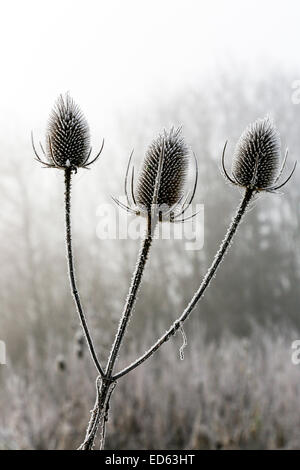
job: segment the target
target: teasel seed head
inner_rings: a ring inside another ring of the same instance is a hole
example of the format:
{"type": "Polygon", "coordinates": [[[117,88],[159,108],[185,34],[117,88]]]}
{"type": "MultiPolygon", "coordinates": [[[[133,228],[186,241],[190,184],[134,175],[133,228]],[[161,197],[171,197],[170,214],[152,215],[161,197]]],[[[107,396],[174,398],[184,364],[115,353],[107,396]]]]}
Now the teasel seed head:
{"type": "Polygon", "coordinates": [[[285,165],[287,156],[287,151],[282,164],[280,166],[281,152],[281,144],[279,134],[272,120],[268,117],[257,120],[248,126],[242,134],[236,146],[232,166],[232,176],[228,176],[224,163],[224,156],[227,142],[225,145],[222,159],[223,169],[226,176],[231,182],[242,187],[257,191],[267,191],[271,192],[276,190],[283,186],[290,178],[295,170],[296,163],[291,173],[285,182],[277,186],[276,184],[281,175],[285,165]]]}
{"type": "Polygon", "coordinates": [[[39,156],[36,150],[32,135],[32,144],[37,160],[46,167],[50,168],[69,169],[77,171],[78,168],[86,168],[97,160],[103,148],[104,140],[98,154],[90,162],[89,159],[91,154],[90,139],[90,135],[88,123],[79,107],[68,93],[59,97],[50,115],[46,137],[46,151],[41,144],[42,151],[48,162],[43,161],[39,156]]]}
{"type": "Polygon", "coordinates": [[[236,180],[242,186],[248,187],[252,185],[259,190],[267,188],[274,184],[278,173],[281,153],[281,148],[280,137],[273,123],[268,118],[257,120],[246,129],[241,136],[237,144],[235,151],[232,170],[232,174],[236,180]]]}
{"type": "Polygon", "coordinates": [[[135,193],[136,205],[142,210],[150,211],[153,203],[156,179],[158,175],[161,155],[163,154],[162,166],[157,198],[157,206],[169,208],[178,203],[184,192],[189,161],[189,151],[182,137],[180,127],[176,131],[173,127],[169,132],[165,131],[161,134],[151,144],[148,149],[137,181],[137,185],[135,193]]]}
{"type": "Polygon", "coordinates": [[[90,146],[90,136],[88,124],[79,107],[67,93],[64,98],[62,94],[58,99],[51,113],[48,125],[48,138],[46,144],[48,158],[50,162],[54,159],[60,167],[66,167],[71,166],[76,168],[82,166],[88,157],[90,146]]]}
{"type": "Polygon", "coordinates": [[[136,189],[134,187],[134,165],[132,169],[130,194],[127,187],[128,177],[133,151],[130,155],[125,178],[125,192],[128,206],[122,203],[112,196],[112,198],[117,205],[134,215],[141,215],[149,218],[150,215],[155,217],[156,221],[168,221],[172,223],[180,223],[194,217],[196,214],[184,219],[179,219],[186,211],[192,203],[196,190],[198,179],[198,167],[196,158],[194,154],[195,168],[195,179],[193,188],[184,198],[184,193],[191,156],[187,146],[181,134],[181,128],[171,128],[170,132],[165,131],[161,134],[152,142],[147,151],[138,177],[136,189]]]}

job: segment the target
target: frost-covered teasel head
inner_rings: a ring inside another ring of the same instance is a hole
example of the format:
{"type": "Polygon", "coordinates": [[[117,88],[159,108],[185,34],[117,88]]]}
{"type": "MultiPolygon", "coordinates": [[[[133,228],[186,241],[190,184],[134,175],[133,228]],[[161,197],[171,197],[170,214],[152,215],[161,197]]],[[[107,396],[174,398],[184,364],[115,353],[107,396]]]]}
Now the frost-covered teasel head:
{"type": "Polygon", "coordinates": [[[222,161],[224,173],[231,182],[240,186],[258,191],[274,191],[280,188],[289,180],[293,173],[296,165],[290,175],[284,183],[276,186],[276,184],[281,175],[285,165],[287,156],[287,151],[284,160],[280,166],[281,154],[281,144],[279,134],[272,120],[268,117],[257,120],[248,126],[242,134],[236,146],[232,166],[232,176],[227,175],[224,163],[224,157],[226,146],[224,148],[222,161]]]}
{"type": "Polygon", "coordinates": [[[55,105],[50,116],[47,133],[48,137],[46,144],[48,160],[51,162],[53,158],[59,167],[64,167],[70,166],[77,167],[83,166],[89,156],[90,146],[90,136],[88,123],[79,107],[68,94],[64,96],[60,96],[55,105]]]}
{"type": "Polygon", "coordinates": [[[44,155],[48,161],[47,163],[41,160],[36,150],[32,139],[33,146],[37,159],[47,167],[65,169],[77,170],[77,168],[86,168],[98,158],[103,148],[103,143],[99,154],[92,161],[88,161],[91,154],[89,125],[87,121],[79,107],[67,92],[66,96],[61,95],[56,102],[49,119],[46,137],[46,152],[41,145],[44,155]]]}
{"type": "Polygon", "coordinates": [[[269,118],[264,119],[259,119],[245,129],[238,142],[235,150],[232,168],[232,174],[235,180],[242,186],[250,187],[252,184],[255,189],[266,189],[274,184],[278,174],[281,154],[281,144],[279,134],[274,125],[269,118]]]}
{"type": "Polygon", "coordinates": [[[137,182],[135,193],[136,204],[142,210],[150,211],[153,203],[156,180],[158,176],[160,159],[162,159],[162,166],[160,180],[158,189],[157,204],[159,207],[163,206],[170,207],[177,203],[183,195],[185,186],[188,167],[190,157],[188,149],[181,135],[180,129],[174,130],[172,128],[170,132],[165,132],[152,142],[147,151],[142,166],[137,182]]]}
{"type": "Polygon", "coordinates": [[[196,174],[193,189],[185,197],[185,189],[189,167],[192,157],[181,133],[181,128],[176,129],[172,128],[169,132],[165,130],[152,142],[148,148],[138,176],[136,187],[134,187],[134,167],[132,167],[131,178],[131,187],[129,192],[127,187],[128,177],[132,154],[129,160],[125,180],[125,192],[128,205],[124,205],[114,198],[113,198],[116,203],[131,213],[148,217],[152,212],[153,206],[158,208],[160,221],[167,220],[171,222],[181,222],[186,219],[178,219],[186,210],[191,203],[194,197],[197,184],[198,169],[195,157],[196,174]],[[179,212],[180,205],[182,210],[179,212]]]}

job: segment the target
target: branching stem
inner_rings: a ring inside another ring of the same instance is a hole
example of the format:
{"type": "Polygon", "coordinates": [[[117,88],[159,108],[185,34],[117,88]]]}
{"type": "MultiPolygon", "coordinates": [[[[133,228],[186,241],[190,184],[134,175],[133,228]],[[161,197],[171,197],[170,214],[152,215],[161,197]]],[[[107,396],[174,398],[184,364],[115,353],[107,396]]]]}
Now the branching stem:
{"type": "Polygon", "coordinates": [[[85,439],[78,449],[79,450],[92,450],[94,446],[94,443],[99,426],[100,428],[100,450],[104,449],[106,429],[106,423],[108,420],[109,404],[112,393],[117,383],[112,381],[107,381],[99,376],[96,381],[97,395],[95,405],[92,411],[90,421],[86,433],[85,439]]]}
{"type": "MultiPolygon", "coordinates": [[[[109,401],[117,380],[136,368],[149,358],[182,327],[182,325],[192,312],[204,293],[228,249],[232,239],[237,230],[239,224],[254,194],[254,190],[249,187],[245,192],[240,204],[216,255],[199,288],[182,314],[167,331],[149,350],[130,365],[118,373],[113,376],[113,370],[134,306],[136,298],[141,282],[144,270],[152,242],[156,219],[153,220],[153,214],[148,217],[146,234],[141,247],[136,268],[132,280],[119,326],[106,367],[105,373],[101,372],[101,386],[97,383],[97,396],[95,405],[87,431],[85,440],[79,449],[86,450],[91,450],[93,447],[97,431],[100,425],[101,430],[100,443],[100,448],[104,447],[106,421],[108,417],[109,401]]],[[[68,190],[68,179],[66,174],[66,214],[68,214],[67,194],[68,190]]],[[[68,228],[71,222],[66,219],[68,228]]],[[[72,265],[69,272],[73,272],[72,265]]],[[[74,297],[74,289],[76,293],[76,286],[73,290],[74,297]]]]}
{"type": "Polygon", "coordinates": [[[189,316],[201,298],[207,288],[230,245],[232,239],[245,212],[253,195],[254,190],[250,188],[247,188],[234,217],[214,259],[205,276],[199,288],[194,295],[192,299],[182,314],[158,341],[152,345],[152,347],[141,356],[138,359],[115,375],[113,377],[114,381],[125,375],[140,365],[149,358],[166,342],[173,336],[183,323],[189,316]]]}

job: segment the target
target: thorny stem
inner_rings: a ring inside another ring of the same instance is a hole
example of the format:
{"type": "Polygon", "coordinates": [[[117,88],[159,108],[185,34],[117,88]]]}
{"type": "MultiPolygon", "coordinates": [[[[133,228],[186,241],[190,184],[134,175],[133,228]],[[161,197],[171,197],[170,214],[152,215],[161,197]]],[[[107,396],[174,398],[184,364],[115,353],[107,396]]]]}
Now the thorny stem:
{"type": "Polygon", "coordinates": [[[95,365],[100,375],[103,377],[104,375],[101,365],[97,357],[91,336],[89,330],[83,309],[81,303],[79,294],[76,283],[75,274],[74,264],[73,259],[72,240],[71,227],[71,184],[72,168],[65,168],[65,214],[66,236],[67,257],[68,261],[69,274],[71,289],[76,306],[77,310],[84,333],[88,344],[89,350],[95,365]]]}
{"type": "Polygon", "coordinates": [[[100,437],[100,451],[104,448],[105,439],[106,423],[108,419],[109,404],[112,393],[117,383],[113,381],[107,381],[99,376],[96,381],[97,395],[95,405],[92,411],[91,417],[86,433],[85,440],[77,450],[92,450],[94,445],[95,438],[99,427],[99,425],[101,430],[100,437]]]}
{"type": "MultiPolygon", "coordinates": [[[[125,334],[126,329],[129,322],[136,298],[139,287],[140,286],[144,270],[153,238],[153,232],[151,220],[154,219],[149,214],[147,221],[147,227],[145,237],[142,243],[136,267],[131,284],[119,326],[111,351],[108,362],[105,374],[106,378],[111,378],[114,365],[117,358],[120,347],[125,334]]],[[[154,220],[153,225],[155,225],[154,220]]]]}
{"type": "Polygon", "coordinates": [[[94,441],[98,426],[99,418],[98,420],[99,412],[100,396],[100,392],[101,382],[100,384],[101,377],[97,377],[96,382],[96,399],[94,407],[91,411],[91,416],[86,432],[86,434],[84,442],[79,446],[78,450],[91,450],[93,446],[94,441]]]}
{"type": "Polygon", "coordinates": [[[149,358],[166,342],[171,338],[182,325],[183,323],[189,316],[204,293],[205,290],[210,283],[227,250],[252,197],[254,192],[252,188],[247,188],[233,219],[215,257],[204,278],[199,288],[194,295],[192,299],[182,314],[158,341],[152,345],[152,347],[141,356],[138,359],[115,375],[114,374],[113,379],[116,380],[125,375],[140,365],[149,358]]]}

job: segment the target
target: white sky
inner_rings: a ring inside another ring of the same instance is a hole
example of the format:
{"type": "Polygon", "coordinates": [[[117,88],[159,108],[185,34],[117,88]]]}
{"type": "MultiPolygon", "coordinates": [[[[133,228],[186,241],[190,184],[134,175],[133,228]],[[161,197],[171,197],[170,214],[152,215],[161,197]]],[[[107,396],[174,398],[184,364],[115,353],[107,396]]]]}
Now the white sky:
{"type": "Polygon", "coordinates": [[[0,139],[13,139],[16,127],[24,138],[32,128],[43,129],[51,107],[58,94],[68,90],[82,108],[92,125],[105,126],[112,122],[118,111],[129,112],[165,95],[171,94],[191,83],[195,84],[221,68],[240,68],[247,73],[264,73],[265,64],[270,61],[281,67],[291,66],[300,71],[300,0],[277,1],[273,0],[88,0],[1,0],[0,23],[1,70],[0,79],[0,139]]]}

